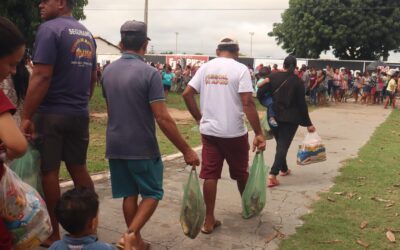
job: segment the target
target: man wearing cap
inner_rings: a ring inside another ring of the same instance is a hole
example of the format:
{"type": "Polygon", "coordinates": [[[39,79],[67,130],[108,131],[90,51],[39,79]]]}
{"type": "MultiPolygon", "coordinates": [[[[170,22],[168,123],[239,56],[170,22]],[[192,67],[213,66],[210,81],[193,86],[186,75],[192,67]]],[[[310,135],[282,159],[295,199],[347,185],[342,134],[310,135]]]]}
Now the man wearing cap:
{"type": "MultiPolygon", "coordinates": [[[[145,23],[137,21],[126,21],[121,28],[121,39],[120,46],[123,52],[122,57],[109,65],[104,71],[102,80],[103,92],[108,108],[108,122],[106,136],[106,156],[109,161],[113,198],[123,198],[123,211],[128,231],[134,233],[133,249],[146,249],[149,245],[143,241],[140,234],[140,230],[151,217],[163,195],[163,166],[156,136],[155,120],[167,137],[183,154],[185,162],[194,167],[199,165],[199,159],[197,155],[180,135],[175,123],[169,114],[165,102],[164,90],[160,74],[156,69],[145,63],[143,59],[148,45],[147,28],[145,23]],[[138,205],[138,195],[143,198],[138,205]]],[[[123,248],[124,240],[120,239],[119,247],[123,248]]]]}
{"type": "Polygon", "coordinates": [[[60,163],[64,161],[75,186],[94,188],[86,167],[86,157],[89,139],[89,120],[88,103],[96,82],[96,46],[92,35],[85,27],[72,17],[72,11],[75,0],[41,0],[39,6],[41,17],[45,22],[40,25],[34,46],[33,63],[35,64],[25,100],[21,126],[26,135],[32,137],[35,128],[35,135],[41,156],[41,171],[44,196],[50,216],[53,228],[53,233],[44,245],[48,246],[53,242],[60,239],[58,223],[54,213],[55,206],[60,197],[59,177],[60,163]]]}
{"type": "Polygon", "coordinates": [[[255,133],[253,144],[253,150],[265,150],[265,140],[261,130],[259,118],[252,95],[253,89],[250,74],[246,66],[236,61],[239,55],[239,46],[237,41],[231,38],[223,38],[219,43],[216,52],[218,57],[202,65],[188,85],[183,94],[185,102],[191,114],[200,125],[203,146],[202,153],[202,162],[200,178],[204,179],[203,193],[206,206],[206,217],[202,232],[206,234],[212,233],[215,228],[221,225],[220,221],[215,218],[214,213],[217,185],[218,181],[221,177],[223,163],[225,159],[229,166],[230,177],[236,181],[240,194],[244,191],[248,176],[249,149],[248,134],[244,118],[244,113],[255,133]],[[200,110],[197,105],[194,97],[198,92],[200,96],[200,110]]]}

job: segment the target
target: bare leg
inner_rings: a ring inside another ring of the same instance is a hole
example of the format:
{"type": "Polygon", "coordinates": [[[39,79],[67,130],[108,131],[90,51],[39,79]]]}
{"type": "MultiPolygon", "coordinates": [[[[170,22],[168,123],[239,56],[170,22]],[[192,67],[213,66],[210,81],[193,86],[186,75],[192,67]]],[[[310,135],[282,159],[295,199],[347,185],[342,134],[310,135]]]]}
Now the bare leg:
{"type": "Polygon", "coordinates": [[[138,196],[134,196],[130,197],[125,197],[123,200],[123,210],[125,221],[128,228],[131,224],[136,214],[138,207],[138,203],[137,205],[138,200],[138,196]]]}
{"type": "Polygon", "coordinates": [[[74,183],[75,188],[76,187],[85,187],[94,190],[94,185],[92,180],[87,170],[86,165],[80,165],[66,164],[67,169],[74,183]]]}
{"type": "Polygon", "coordinates": [[[238,189],[241,195],[242,195],[244,190],[247,183],[247,181],[248,177],[244,180],[237,180],[237,183],[238,189]]]}
{"type": "Polygon", "coordinates": [[[53,230],[53,233],[49,237],[44,244],[46,245],[50,245],[54,242],[60,239],[60,235],[58,222],[56,218],[54,210],[55,210],[56,204],[60,197],[59,176],[59,170],[58,168],[54,170],[42,172],[42,183],[44,196],[46,203],[47,209],[49,213],[50,218],[53,230]]]}
{"type": "Polygon", "coordinates": [[[135,237],[132,241],[132,245],[134,249],[138,250],[147,249],[147,245],[143,240],[140,235],[140,231],[147,222],[151,217],[156,209],[159,201],[151,198],[144,198],[140,203],[137,209],[137,211],[129,227],[129,230],[134,233],[135,237]]]}
{"type": "Polygon", "coordinates": [[[387,96],[384,104],[384,108],[386,109],[389,103],[389,95],[388,98],[387,96]]]}
{"type": "Polygon", "coordinates": [[[204,227],[207,230],[213,231],[212,230],[216,221],[214,213],[216,197],[217,188],[218,180],[210,179],[206,179],[204,182],[203,189],[204,199],[206,207],[206,215],[204,227]]]}

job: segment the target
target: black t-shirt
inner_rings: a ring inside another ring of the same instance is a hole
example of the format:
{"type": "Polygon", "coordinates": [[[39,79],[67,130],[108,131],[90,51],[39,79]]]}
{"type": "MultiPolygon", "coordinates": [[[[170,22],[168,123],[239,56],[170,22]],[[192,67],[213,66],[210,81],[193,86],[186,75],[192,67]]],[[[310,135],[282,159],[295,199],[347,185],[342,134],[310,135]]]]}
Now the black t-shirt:
{"type": "Polygon", "coordinates": [[[274,73],[269,76],[270,82],[263,86],[257,94],[258,96],[266,93],[270,93],[273,97],[273,108],[276,113],[276,118],[278,122],[284,122],[297,124],[303,126],[311,126],[312,124],[308,112],[308,108],[305,99],[305,90],[304,85],[300,78],[293,74],[286,72],[278,72],[274,73]],[[288,81],[285,83],[286,79],[288,81]]]}

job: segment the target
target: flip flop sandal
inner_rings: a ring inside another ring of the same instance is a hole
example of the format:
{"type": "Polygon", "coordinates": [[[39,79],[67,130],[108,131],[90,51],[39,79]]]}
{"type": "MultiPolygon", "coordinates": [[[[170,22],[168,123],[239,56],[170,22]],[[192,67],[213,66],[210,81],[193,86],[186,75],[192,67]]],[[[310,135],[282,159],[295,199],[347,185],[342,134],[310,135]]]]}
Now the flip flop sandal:
{"type": "Polygon", "coordinates": [[[268,182],[268,187],[272,188],[273,187],[280,185],[279,181],[276,179],[270,179],[269,177],[268,182]]]}
{"type": "MultiPolygon", "coordinates": [[[[123,238],[116,244],[116,248],[122,250],[124,250],[125,246],[125,242],[124,242],[123,238]]],[[[151,245],[150,243],[146,242],[144,242],[146,246],[145,249],[148,250],[150,249],[151,245]]],[[[132,249],[136,249],[134,248],[132,247],[132,249]]]]}
{"type": "Polygon", "coordinates": [[[287,176],[291,174],[291,170],[289,168],[286,172],[282,172],[281,170],[280,175],[281,176],[287,176]]]}
{"type": "Polygon", "coordinates": [[[201,232],[204,234],[209,234],[213,233],[214,230],[222,225],[222,223],[218,220],[216,220],[214,224],[212,229],[210,230],[206,230],[204,226],[201,228],[201,232]]]}

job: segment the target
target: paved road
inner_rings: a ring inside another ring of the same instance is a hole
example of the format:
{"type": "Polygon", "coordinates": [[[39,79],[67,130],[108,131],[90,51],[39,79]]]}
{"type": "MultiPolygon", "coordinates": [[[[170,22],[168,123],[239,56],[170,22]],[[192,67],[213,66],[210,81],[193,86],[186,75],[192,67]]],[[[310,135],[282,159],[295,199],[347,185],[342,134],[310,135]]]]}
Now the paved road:
{"type": "MultiPolygon", "coordinates": [[[[260,216],[247,220],[241,219],[241,201],[234,182],[229,179],[227,168],[224,169],[223,177],[219,183],[216,210],[217,217],[221,220],[223,225],[211,235],[199,235],[194,241],[183,235],[179,222],[180,201],[183,193],[182,187],[189,173],[181,158],[176,159],[165,163],[165,197],[151,220],[143,230],[142,234],[146,240],[150,241],[154,250],[161,249],[276,249],[281,239],[278,237],[268,243],[270,238],[276,234],[276,230],[287,236],[295,233],[297,227],[302,225],[301,216],[310,212],[309,206],[318,199],[317,192],[328,190],[333,185],[332,180],[337,174],[344,160],[356,156],[359,148],[366,143],[378,125],[386,119],[390,112],[381,107],[346,104],[341,104],[326,108],[321,108],[311,113],[312,119],[326,145],[328,158],[326,162],[300,167],[296,166],[296,151],[306,132],[304,128],[300,128],[289,151],[288,162],[291,167],[293,175],[280,178],[281,186],[267,190],[267,202],[266,207],[260,216]]],[[[122,213],[121,200],[112,200],[109,180],[103,180],[95,185],[101,199],[100,224],[98,231],[100,239],[111,243],[116,242],[126,229],[122,213]]],[[[275,151],[275,141],[268,141],[265,157],[267,164],[271,165],[275,151]]]]}

